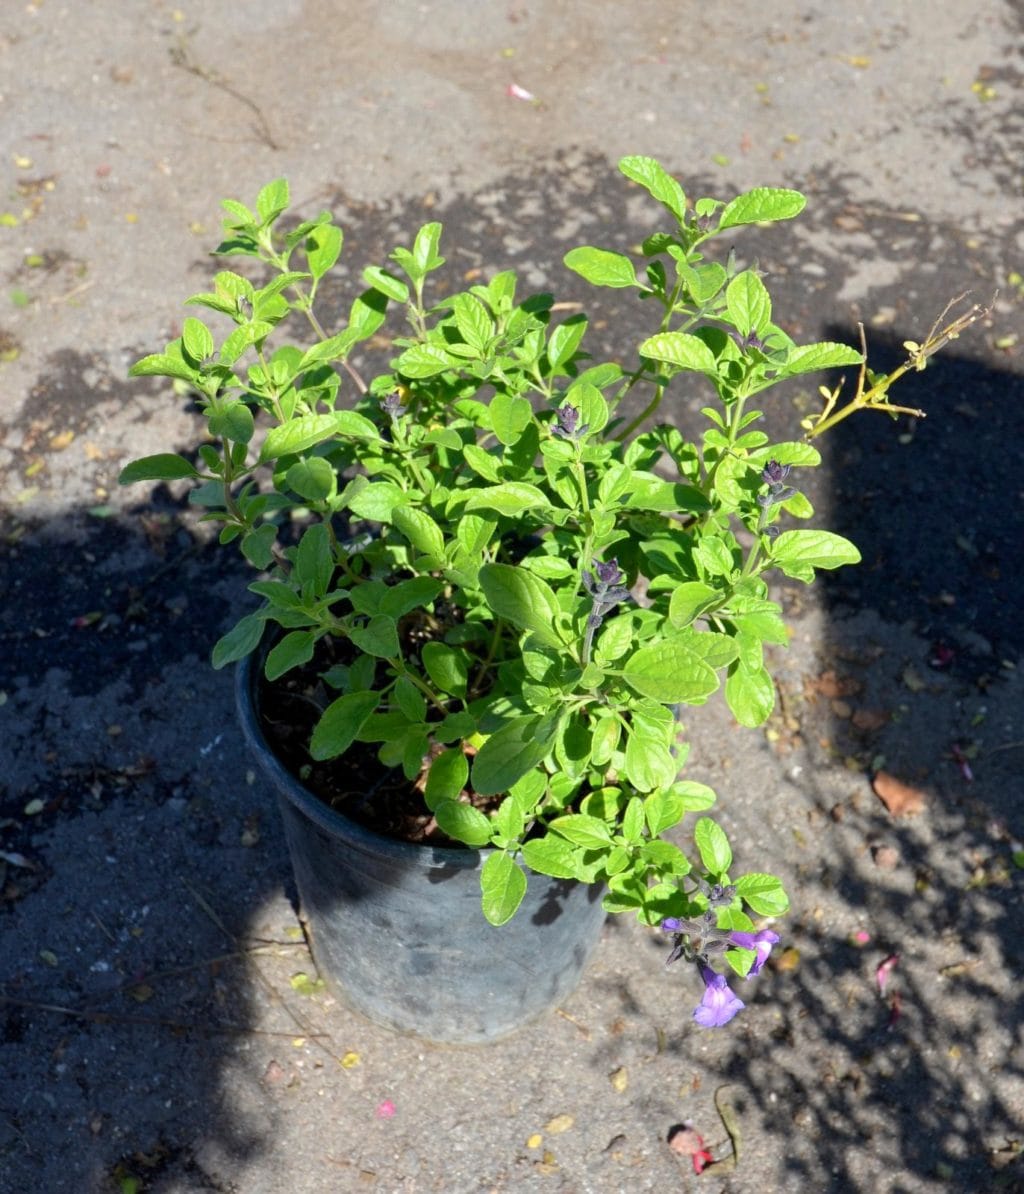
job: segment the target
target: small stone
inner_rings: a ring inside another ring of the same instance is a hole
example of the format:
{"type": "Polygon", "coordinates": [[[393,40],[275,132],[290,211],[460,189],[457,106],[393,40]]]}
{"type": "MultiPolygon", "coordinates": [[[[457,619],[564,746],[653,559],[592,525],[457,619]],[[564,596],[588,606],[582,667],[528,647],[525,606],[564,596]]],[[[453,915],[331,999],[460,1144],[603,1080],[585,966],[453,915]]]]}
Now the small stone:
{"type": "Polygon", "coordinates": [[[904,783],[885,771],[878,771],[872,782],[873,790],[891,814],[895,817],[916,815],[923,811],[925,806],[925,795],[921,790],[904,783]]]}
{"type": "Polygon", "coordinates": [[[893,870],[899,865],[901,858],[898,849],[890,845],[878,845],[872,848],[872,857],[875,865],[884,870],[893,870]]]}

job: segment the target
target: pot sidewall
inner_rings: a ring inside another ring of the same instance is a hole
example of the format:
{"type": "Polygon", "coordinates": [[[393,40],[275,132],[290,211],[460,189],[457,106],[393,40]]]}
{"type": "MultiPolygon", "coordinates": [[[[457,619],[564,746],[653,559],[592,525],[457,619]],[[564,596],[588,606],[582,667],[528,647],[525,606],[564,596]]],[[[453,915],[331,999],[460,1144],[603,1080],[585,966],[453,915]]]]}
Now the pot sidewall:
{"type": "Polygon", "coordinates": [[[511,922],[495,928],[481,912],[479,874],[490,850],[415,845],[377,835],[324,805],[282,765],[270,750],[259,724],[257,685],[264,652],[258,652],[239,663],[236,675],[236,702],[244,735],[278,797],[303,915],[319,970],[347,1004],[377,1023],[435,1041],[468,1044],[498,1039],[557,1005],[574,990],[599,939],[605,917],[600,886],[555,879],[527,871],[528,884],[523,903],[511,922]]]}

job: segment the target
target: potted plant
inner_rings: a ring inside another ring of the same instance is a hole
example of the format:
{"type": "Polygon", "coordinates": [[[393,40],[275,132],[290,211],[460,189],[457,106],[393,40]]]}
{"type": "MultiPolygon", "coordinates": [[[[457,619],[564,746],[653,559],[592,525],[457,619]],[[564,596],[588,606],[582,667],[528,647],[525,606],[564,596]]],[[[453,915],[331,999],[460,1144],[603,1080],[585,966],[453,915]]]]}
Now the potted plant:
{"type": "Polygon", "coordinates": [[[679,183],[652,158],[632,156],[619,169],[660,203],[667,225],[645,239],[641,272],[626,255],[588,246],[571,250],[564,263],[592,285],[632,289],[651,313],[650,331],[628,363],[593,362],[583,349],[586,315],[557,319],[551,294],[522,296],[509,269],[454,295],[431,287],[443,263],[437,222],[362,275],[366,284],[341,328],[324,329],[317,315],[317,291],[340,255],[343,233],[328,214],[289,224],[284,180],[263,187],[254,209],[226,200],[225,238],[216,253],[258,259],[264,277],[225,270],[187,303],[210,310],[228,330],[223,339],[193,316],[163,352],[140,359],[131,374],[169,376],[195,393],[210,433],[194,455],[158,454],[128,464],[120,482],[191,480],[192,498],[261,575],[250,587],[259,602],[213,648],[215,668],[240,661],[238,691],[243,727],[279,790],[296,877],[317,960],[351,1004],[382,1022],[438,1040],[490,1040],[561,999],[576,982],[607,912],[629,912],[673,935],[672,955],[692,960],[705,983],[697,1023],[725,1024],[742,1006],[726,977],[756,975],[778,935],[753,920],[781,916],[789,903],[778,878],[764,873],[734,874],[731,843],[708,811],[717,799],[708,787],[678,777],[688,749],[679,739],[677,706],[701,704],[720,690],[739,723],[754,728],[771,714],[775,694],[764,646],[786,644],[788,631],[765,578],[773,570],[800,581],[859,559],[855,546],[834,533],[799,525],[813,514],[798,477],[821,460],[810,440],[860,407],[890,411],[888,387],[976,317],[977,308],[908,349],[908,361],[885,378],[867,372],[862,351],[834,342],[796,345],[777,323],[760,272],[707,252],[723,232],[797,216],[805,200],[796,190],[758,188],[725,202],[705,197],[690,205],[679,183]],[[803,439],[772,440],[753,400],[780,381],[839,365],[860,369],[855,395],[824,391],[824,409],[805,423],[803,439]],[[703,431],[691,435],[656,420],[667,387],[683,382],[708,393],[703,431]],[[406,316],[387,370],[366,382],[349,360],[356,347],[381,334],[390,307],[406,316]]]}

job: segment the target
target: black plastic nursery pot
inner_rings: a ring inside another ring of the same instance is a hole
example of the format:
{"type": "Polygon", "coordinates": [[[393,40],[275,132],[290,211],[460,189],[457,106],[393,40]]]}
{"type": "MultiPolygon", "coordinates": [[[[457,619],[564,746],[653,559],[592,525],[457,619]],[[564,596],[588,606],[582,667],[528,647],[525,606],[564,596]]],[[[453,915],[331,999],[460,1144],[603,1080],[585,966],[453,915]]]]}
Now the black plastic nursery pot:
{"type": "Polygon", "coordinates": [[[372,832],[325,805],[280,763],[269,747],[259,721],[258,688],[262,651],[240,662],[236,675],[236,703],[245,738],[278,796],[304,922],[319,972],[347,1006],[379,1024],[438,1043],[481,1044],[504,1037],[559,1004],[574,990],[599,940],[605,917],[601,904],[603,888],[529,873],[526,897],[513,920],[499,928],[487,923],[480,908],[479,872],[489,851],[405,843],[372,832]]]}

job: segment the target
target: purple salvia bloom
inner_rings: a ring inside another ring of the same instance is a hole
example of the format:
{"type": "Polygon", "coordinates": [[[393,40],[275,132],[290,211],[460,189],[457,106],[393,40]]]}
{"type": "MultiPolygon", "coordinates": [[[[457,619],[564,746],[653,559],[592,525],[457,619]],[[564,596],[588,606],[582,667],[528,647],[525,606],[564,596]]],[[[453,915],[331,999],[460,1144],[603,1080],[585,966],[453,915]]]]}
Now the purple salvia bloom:
{"type": "Polygon", "coordinates": [[[725,976],[716,972],[710,968],[702,965],[700,970],[705,986],[705,991],[701,1001],[693,1013],[694,1020],[703,1027],[721,1027],[727,1023],[746,1006],[729,987],[725,976]]]}
{"type": "Polygon", "coordinates": [[[579,440],[589,429],[589,424],[579,425],[580,411],[567,402],[556,410],[556,422],[552,429],[552,434],[557,437],[572,440],[579,440]]]}
{"type": "Polygon", "coordinates": [[[773,946],[778,943],[780,939],[779,935],[770,930],[762,930],[756,934],[752,933],[733,930],[728,935],[733,945],[756,952],[757,956],[747,975],[748,980],[760,973],[771,952],[773,946]]]}

